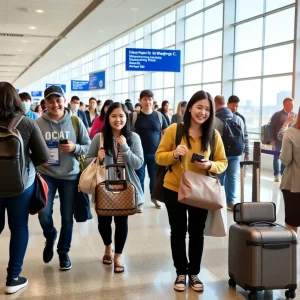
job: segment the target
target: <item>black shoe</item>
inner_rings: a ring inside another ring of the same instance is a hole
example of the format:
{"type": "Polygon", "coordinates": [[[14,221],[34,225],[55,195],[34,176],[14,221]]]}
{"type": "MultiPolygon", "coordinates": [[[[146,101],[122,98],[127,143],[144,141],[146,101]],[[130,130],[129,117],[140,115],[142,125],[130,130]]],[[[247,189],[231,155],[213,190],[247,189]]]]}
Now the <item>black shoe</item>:
{"type": "Polygon", "coordinates": [[[52,259],[54,255],[54,250],[53,250],[55,242],[57,238],[57,233],[56,231],[54,239],[52,241],[46,240],[45,247],[43,253],[43,260],[45,263],[49,263],[52,259]]]}
{"type": "Polygon", "coordinates": [[[177,291],[185,291],[186,287],[186,275],[178,275],[175,281],[174,285],[174,289],[177,291]]]}
{"type": "Polygon", "coordinates": [[[17,280],[13,279],[7,279],[6,283],[5,292],[7,294],[11,294],[15,293],[21,289],[27,286],[28,285],[28,281],[27,279],[23,277],[19,277],[17,280]]]}
{"type": "Polygon", "coordinates": [[[60,268],[60,270],[67,271],[65,270],[70,270],[72,268],[72,264],[69,258],[68,254],[59,254],[60,268]]]}
{"type": "Polygon", "coordinates": [[[191,286],[193,290],[199,292],[203,291],[204,287],[202,282],[199,279],[197,275],[189,275],[189,281],[191,286]]]}

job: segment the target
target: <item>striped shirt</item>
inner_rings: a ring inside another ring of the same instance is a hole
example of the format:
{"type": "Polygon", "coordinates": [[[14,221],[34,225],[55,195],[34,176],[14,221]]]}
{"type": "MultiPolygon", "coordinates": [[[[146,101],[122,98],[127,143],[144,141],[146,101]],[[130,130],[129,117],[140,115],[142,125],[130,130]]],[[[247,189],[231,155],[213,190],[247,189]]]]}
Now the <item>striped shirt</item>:
{"type": "MultiPolygon", "coordinates": [[[[117,164],[123,164],[125,163],[123,155],[120,151],[120,146],[115,138],[113,138],[114,154],[114,163],[117,164]]],[[[124,179],[126,178],[122,178],[122,174],[123,170],[120,168],[115,168],[115,172],[114,179],[116,180],[120,179],[124,179]]]]}

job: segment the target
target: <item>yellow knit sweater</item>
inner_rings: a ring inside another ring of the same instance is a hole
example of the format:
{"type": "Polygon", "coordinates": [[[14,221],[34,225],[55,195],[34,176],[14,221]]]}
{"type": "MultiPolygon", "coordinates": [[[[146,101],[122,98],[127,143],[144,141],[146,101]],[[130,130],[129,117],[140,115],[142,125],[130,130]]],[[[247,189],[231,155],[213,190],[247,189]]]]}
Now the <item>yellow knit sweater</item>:
{"type": "MultiPolygon", "coordinates": [[[[201,135],[195,140],[190,134],[190,139],[191,149],[189,149],[186,155],[182,159],[182,167],[179,160],[175,160],[173,154],[176,148],[175,140],[176,134],[177,124],[172,124],[166,131],[161,141],[155,156],[156,160],[159,165],[166,166],[172,165],[172,172],[168,171],[165,177],[164,182],[164,187],[173,191],[178,192],[181,178],[183,170],[188,170],[196,172],[200,174],[206,174],[206,170],[200,169],[193,163],[191,163],[192,154],[195,153],[202,154],[205,158],[209,159],[210,153],[211,153],[210,146],[208,147],[208,151],[204,152],[201,151],[201,135]]],[[[226,170],[228,163],[227,161],[223,143],[219,132],[215,129],[215,146],[214,161],[212,161],[212,165],[209,172],[217,174],[221,174],[226,170]]],[[[185,137],[183,137],[180,144],[188,146],[185,137]]]]}

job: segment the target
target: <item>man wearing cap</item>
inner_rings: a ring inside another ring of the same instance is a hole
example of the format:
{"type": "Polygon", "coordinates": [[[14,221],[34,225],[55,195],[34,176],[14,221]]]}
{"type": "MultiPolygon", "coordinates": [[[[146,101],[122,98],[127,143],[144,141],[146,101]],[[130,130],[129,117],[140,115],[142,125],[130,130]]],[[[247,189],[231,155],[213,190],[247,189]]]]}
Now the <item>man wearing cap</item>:
{"type": "Polygon", "coordinates": [[[59,256],[60,266],[60,270],[68,270],[72,268],[72,264],[68,255],[71,245],[73,228],[73,218],[74,204],[77,191],[80,170],[78,161],[76,155],[85,155],[88,151],[90,144],[90,140],[86,128],[80,119],[74,115],[72,118],[72,113],[65,105],[66,100],[64,96],[63,91],[59,86],[49,86],[44,93],[46,110],[41,117],[36,122],[40,129],[49,149],[50,155],[50,159],[48,163],[38,168],[49,187],[48,200],[48,204],[39,214],[39,219],[46,242],[43,254],[43,259],[45,263],[49,263],[52,259],[54,254],[54,245],[57,238],[57,231],[54,226],[52,214],[53,210],[54,199],[57,189],[60,197],[61,227],[60,235],[57,247],[57,252],[59,256]],[[77,135],[73,126],[74,117],[78,125],[78,130],[77,135]]]}

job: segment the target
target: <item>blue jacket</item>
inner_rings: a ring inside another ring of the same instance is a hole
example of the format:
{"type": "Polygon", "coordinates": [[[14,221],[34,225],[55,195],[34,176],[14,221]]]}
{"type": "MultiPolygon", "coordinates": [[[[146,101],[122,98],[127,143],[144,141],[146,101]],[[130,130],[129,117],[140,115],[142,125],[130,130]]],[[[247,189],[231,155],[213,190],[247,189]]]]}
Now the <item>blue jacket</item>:
{"type": "Polygon", "coordinates": [[[35,120],[39,118],[39,115],[37,113],[33,112],[32,112],[30,109],[26,115],[27,117],[33,120],[35,120]]]}

